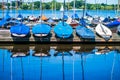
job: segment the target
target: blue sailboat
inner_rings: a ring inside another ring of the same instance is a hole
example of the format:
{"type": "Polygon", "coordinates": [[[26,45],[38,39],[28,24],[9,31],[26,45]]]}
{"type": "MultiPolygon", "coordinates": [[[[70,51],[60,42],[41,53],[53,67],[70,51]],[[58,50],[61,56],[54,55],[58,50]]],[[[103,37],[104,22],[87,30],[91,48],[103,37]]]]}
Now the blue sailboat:
{"type": "Polygon", "coordinates": [[[51,26],[55,26],[57,23],[52,19],[50,18],[46,21],[48,22],[44,22],[47,24],[51,26]]]}
{"type": "Polygon", "coordinates": [[[0,21],[0,27],[6,24],[7,22],[8,24],[8,22],[11,18],[9,14],[7,13],[4,18],[0,21]]]}
{"type": "Polygon", "coordinates": [[[81,18],[80,22],[81,26],[77,26],[76,29],[76,34],[83,39],[93,39],[94,40],[95,39],[95,35],[93,31],[87,28],[86,27],[86,23],[83,18],[82,20],[81,18]]]}
{"type": "Polygon", "coordinates": [[[63,16],[65,21],[66,20],[68,19],[68,16],[66,15],[63,16]]]}
{"type": "Polygon", "coordinates": [[[40,7],[41,13],[40,24],[38,24],[34,26],[33,25],[32,32],[35,37],[46,37],[50,34],[51,28],[49,25],[42,23],[42,20],[48,19],[44,16],[43,17],[42,10],[42,0],[40,0],[40,7]]]}
{"type": "Polygon", "coordinates": [[[111,27],[117,26],[120,25],[120,19],[118,19],[114,20],[114,21],[107,24],[106,25],[106,26],[111,27]]]}
{"type": "Polygon", "coordinates": [[[64,16],[65,4],[65,0],[64,1],[64,7],[63,5],[64,10],[63,8],[63,13],[62,22],[59,22],[54,28],[54,33],[55,33],[57,37],[64,39],[71,37],[71,36],[73,32],[73,30],[71,26],[65,22],[64,21],[64,16]]]}
{"type": "Polygon", "coordinates": [[[91,15],[86,12],[86,16],[91,17],[93,17],[91,15]]]}
{"type": "Polygon", "coordinates": [[[20,21],[23,20],[23,16],[20,14],[18,14],[17,19],[18,20],[20,21]]]}
{"type": "Polygon", "coordinates": [[[68,38],[72,35],[73,31],[72,27],[68,24],[64,22],[60,22],[54,27],[54,31],[57,37],[62,38],[68,38]]]}
{"type": "Polygon", "coordinates": [[[30,28],[24,24],[20,23],[14,26],[11,26],[10,31],[11,35],[15,37],[25,37],[29,35],[30,33],[30,28]]]}
{"type": "Polygon", "coordinates": [[[49,25],[45,24],[44,24],[40,23],[42,24],[38,24],[34,26],[33,25],[32,31],[33,35],[37,37],[45,37],[49,35],[51,30],[51,27],[49,25]]]}
{"type": "Polygon", "coordinates": [[[72,19],[79,19],[78,13],[77,15],[76,13],[72,15],[72,19]]]}

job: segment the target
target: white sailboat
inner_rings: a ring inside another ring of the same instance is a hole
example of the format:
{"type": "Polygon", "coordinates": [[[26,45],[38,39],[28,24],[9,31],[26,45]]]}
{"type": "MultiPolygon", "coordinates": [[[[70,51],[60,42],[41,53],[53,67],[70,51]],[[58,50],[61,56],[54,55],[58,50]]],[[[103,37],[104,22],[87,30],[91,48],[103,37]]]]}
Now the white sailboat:
{"type": "Polygon", "coordinates": [[[64,10],[63,5],[61,5],[60,11],[63,12],[64,10]]]}
{"type": "Polygon", "coordinates": [[[34,5],[33,0],[31,1],[32,5],[32,15],[31,15],[27,18],[31,21],[36,21],[36,17],[34,15],[33,11],[34,5]]]}
{"type": "Polygon", "coordinates": [[[54,16],[51,18],[55,21],[59,21],[59,19],[56,15],[56,0],[53,1],[55,1],[54,6],[55,4],[54,12],[54,16]]]}
{"type": "Polygon", "coordinates": [[[110,29],[102,24],[103,23],[99,23],[96,27],[95,29],[96,33],[107,41],[112,37],[112,33],[110,29]]]}

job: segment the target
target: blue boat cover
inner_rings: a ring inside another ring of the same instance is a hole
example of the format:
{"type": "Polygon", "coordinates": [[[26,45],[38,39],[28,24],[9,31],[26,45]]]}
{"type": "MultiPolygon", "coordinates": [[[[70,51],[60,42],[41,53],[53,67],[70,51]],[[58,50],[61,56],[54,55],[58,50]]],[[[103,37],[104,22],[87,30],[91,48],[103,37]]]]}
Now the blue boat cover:
{"type": "Polygon", "coordinates": [[[7,22],[11,17],[10,18],[9,14],[6,14],[4,18],[0,21],[0,26],[1,26],[7,23],[7,22]]]}
{"type": "Polygon", "coordinates": [[[103,21],[104,22],[110,22],[110,17],[106,17],[103,21]]]}
{"type": "Polygon", "coordinates": [[[20,14],[16,17],[19,18],[23,19],[23,16],[20,14]]]}
{"type": "Polygon", "coordinates": [[[78,13],[77,15],[76,13],[72,15],[72,19],[79,19],[78,13]]]}
{"type": "Polygon", "coordinates": [[[64,20],[67,20],[69,18],[67,17],[69,16],[65,15],[63,16],[64,20]]]}
{"type": "Polygon", "coordinates": [[[7,15],[2,19],[9,20],[11,18],[9,14],[5,14],[7,15]]]}
{"type": "Polygon", "coordinates": [[[91,17],[93,17],[91,15],[86,12],[86,16],[91,17]]]}
{"type": "Polygon", "coordinates": [[[34,34],[49,34],[51,30],[51,27],[49,25],[45,24],[38,24],[34,26],[33,25],[32,32],[34,34]]]}
{"type": "Polygon", "coordinates": [[[83,26],[77,26],[76,28],[76,32],[78,35],[79,36],[84,39],[95,39],[95,35],[93,31],[83,26]]]}
{"type": "Polygon", "coordinates": [[[84,19],[85,18],[81,18],[79,23],[83,26],[86,26],[87,24],[84,19]]]}
{"type": "Polygon", "coordinates": [[[63,22],[59,22],[54,28],[54,31],[56,35],[60,38],[68,38],[72,35],[73,31],[72,27],[68,24],[64,22],[64,24],[63,26],[63,22]]]}
{"type": "Polygon", "coordinates": [[[107,24],[106,25],[106,26],[111,27],[117,26],[120,25],[120,19],[118,19],[114,20],[114,21],[107,24]]]}
{"type": "Polygon", "coordinates": [[[24,24],[20,23],[14,26],[11,26],[10,31],[11,33],[20,34],[18,35],[22,34],[25,34],[26,35],[30,33],[30,28],[24,24]]]}

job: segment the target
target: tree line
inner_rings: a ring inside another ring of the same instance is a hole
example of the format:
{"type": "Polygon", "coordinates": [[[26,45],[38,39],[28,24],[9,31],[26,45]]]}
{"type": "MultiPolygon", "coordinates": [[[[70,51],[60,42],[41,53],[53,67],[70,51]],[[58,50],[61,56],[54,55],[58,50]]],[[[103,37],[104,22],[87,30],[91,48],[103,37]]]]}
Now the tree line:
{"type": "MultiPolygon", "coordinates": [[[[110,5],[104,3],[98,4],[99,3],[95,4],[92,4],[88,3],[84,4],[86,3],[82,0],[78,1],[76,1],[75,8],[80,9],[84,9],[85,8],[89,10],[97,10],[95,9],[104,10],[116,10],[117,9],[117,5],[112,4],[110,5]]],[[[12,8],[16,8],[26,10],[32,10],[30,9],[39,10],[40,8],[40,1],[36,1],[31,3],[29,2],[20,2],[22,3],[18,2],[16,4],[16,1],[14,1],[10,4],[11,3],[7,3],[6,5],[9,9],[12,8]]],[[[50,10],[51,8],[51,10],[54,9],[59,10],[61,6],[62,4],[63,6],[63,3],[57,2],[54,0],[50,2],[46,2],[42,3],[41,7],[42,5],[42,9],[50,10]]],[[[74,5],[74,1],[70,1],[72,2],[66,2],[65,7],[65,8],[69,10],[70,9],[72,9],[74,5]]],[[[3,9],[2,3],[0,3],[0,9],[3,9]]]]}

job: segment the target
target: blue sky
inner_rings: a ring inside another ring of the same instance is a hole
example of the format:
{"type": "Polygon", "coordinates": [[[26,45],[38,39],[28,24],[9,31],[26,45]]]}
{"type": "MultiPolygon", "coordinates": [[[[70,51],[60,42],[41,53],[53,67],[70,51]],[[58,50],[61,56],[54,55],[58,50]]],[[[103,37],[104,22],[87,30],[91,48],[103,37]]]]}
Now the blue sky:
{"type": "MultiPolygon", "coordinates": [[[[86,0],[88,4],[89,3],[95,3],[95,1],[98,3],[106,3],[106,0],[86,0]]],[[[118,2],[118,0],[107,0],[107,4],[117,4],[118,2]]],[[[42,0],[45,2],[51,1],[53,0],[42,0]]],[[[32,3],[32,0],[23,0],[23,1],[28,2],[26,1],[31,1],[32,3]]],[[[55,1],[63,2],[63,0],[57,0],[55,1]]],[[[66,2],[69,1],[74,1],[72,0],[66,0],[66,2]]],[[[14,0],[8,0],[10,2],[11,1],[16,1],[14,0]]],[[[41,1],[39,0],[33,0],[34,1],[41,1]]],[[[3,1],[1,0],[0,0],[1,3],[3,1]]],[[[6,0],[4,0],[4,1],[8,1],[6,0]]],[[[20,0],[18,0],[18,1],[19,1],[20,0]]]]}

